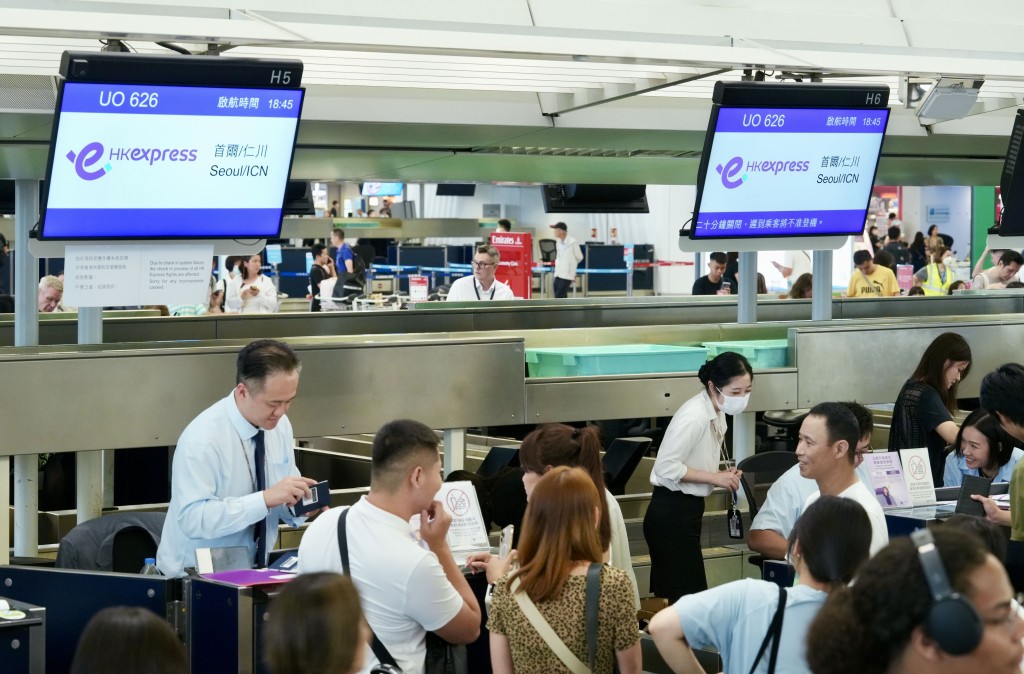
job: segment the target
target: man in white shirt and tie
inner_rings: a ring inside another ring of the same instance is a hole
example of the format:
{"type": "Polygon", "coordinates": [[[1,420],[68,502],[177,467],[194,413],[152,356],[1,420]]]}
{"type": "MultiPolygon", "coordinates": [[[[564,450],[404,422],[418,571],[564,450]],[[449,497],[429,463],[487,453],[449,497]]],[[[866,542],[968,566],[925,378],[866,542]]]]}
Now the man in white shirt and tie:
{"type": "Polygon", "coordinates": [[[157,568],[167,577],[183,576],[187,567],[195,567],[197,548],[245,547],[256,568],[266,567],[268,553],[276,539],[279,520],[298,527],[306,518],[294,516],[289,509],[303,496],[308,498],[315,481],[301,476],[295,464],[293,431],[286,414],[297,393],[301,365],[289,345],[271,340],[259,340],[244,347],[237,357],[236,385],[229,395],[205,410],[186,427],[178,441],[173,457],[171,499],[157,554],[157,568]]]}

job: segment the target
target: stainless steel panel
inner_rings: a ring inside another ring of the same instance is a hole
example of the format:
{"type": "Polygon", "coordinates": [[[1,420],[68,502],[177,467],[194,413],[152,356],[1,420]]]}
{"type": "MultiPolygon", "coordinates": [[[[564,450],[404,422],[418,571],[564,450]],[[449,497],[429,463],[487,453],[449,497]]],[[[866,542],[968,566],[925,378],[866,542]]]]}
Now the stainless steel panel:
{"type": "Polygon", "coordinates": [[[983,375],[1004,363],[1021,361],[1024,350],[1024,317],[1015,316],[1003,321],[955,322],[951,324],[921,323],[903,323],[886,326],[853,326],[846,328],[798,328],[791,331],[790,344],[796,346],[795,355],[799,376],[799,407],[807,407],[826,400],[857,400],[864,403],[893,403],[900,389],[915,368],[923,352],[933,339],[944,332],[952,331],[962,335],[971,347],[973,359],[971,373],[960,384],[958,391],[960,398],[977,397],[983,375]]]}
{"type": "MultiPolygon", "coordinates": [[[[299,336],[355,335],[446,332],[454,330],[469,331],[474,329],[472,312],[452,313],[389,311],[374,312],[301,313],[286,315],[240,315],[219,317],[215,319],[217,339],[251,339],[257,337],[281,338],[299,336]]],[[[169,339],[178,339],[170,335],[169,339]]]]}
{"type": "MultiPolygon", "coordinates": [[[[526,381],[526,403],[527,423],[614,419],[673,415],[684,402],[701,390],[701,385],[694,372],[683,375],[618,376],[605,378],[589,377],[557,379],[535,379],[526,381]]],[[[748,412],[792,408],[797,406],[797,372],[791,368],[756,374],[748,412]]]]}
{"type": "Polygon", "coordinates": [[[867,319],[893,317],[905,317],[970,316],[1019,313],[1024,312],[1024,294],[1008,291],[997,291],[1002,294],[991,293],[984,296],[968,295],[860,299],[849,298],[833,302],[833,316],[838,319],[867,319]]]}
{"type": "MultiPolygon", "coordinates": [[[[189,421],[206,407],[229,392],[233,386],[236,344],[212,347],[135,349],[0,356],[0,381],[18,383],[0,406],[0,455],[60,451],[73,451],[173,444],[189,421]]],[[[292,341],[304,365],[299,394],[289,413],[297,437],[374,432],[385,422],[398,417],[416,418],[435,428],[463,428],[473,426],[524,423],[524,357],[522,340],[440,340],[413,342],[363,343],[309,339],[292,341]]]]}
{"type": "MultiPolygon", "coordinates": [[[[461,308],[433,305],[412,311],[304,313],[251,316],[120,318],[104,319],[104,341],[108,343],[276,337],[419,333],[442,333],[454,331],[510,331],[665,325],[734,325],[737,310],[734,298],[652,297],[648,298],[598,298],[571,300],[530,300],[461,308]]],[[[836,299],[832,307],[835,319],[879,319],[905,317],[941,317],[995,315],[1024,312],[1024,295],[1001,290],[1002,295],[972,295],[932,298],[836,299]]],[[[803,321],[810,318],[810,301],[762,299],[758,303],[758,322],[803,321]]],[[[76,322],[68,317],[40,322],[41,344],[72,344],[77,341],[76,322]]],[[[13,325],[0,320],[0,346],[13,345],[13,325]]]]}

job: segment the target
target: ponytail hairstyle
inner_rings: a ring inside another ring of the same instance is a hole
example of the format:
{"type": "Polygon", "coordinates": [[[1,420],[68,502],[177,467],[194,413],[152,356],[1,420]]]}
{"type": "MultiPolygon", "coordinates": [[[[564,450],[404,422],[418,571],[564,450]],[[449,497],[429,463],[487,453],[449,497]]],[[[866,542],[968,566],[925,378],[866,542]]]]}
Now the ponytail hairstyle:
{"type": "Polygon", "coordinates": [[[748,360],[742,354],[726,351],[701,366],[698,372],[698,378],[707,391],[710,382],[719,392],[731,382],[734,378],[749,375],[752,381],[754,376],[752,368],[748,360]]]}
{"type": "Polygon", "coordinates": [[[594,427],[577,428],[564,424],[545,424],[540,426],[525,437],[519,451],[520,466],[526,471],[544,475],[549,467],[565,466],[582,468],[591,478],[601,497],[601,521],[598,529],[603,550],[609,549],[611,538],[611,528],[605,492],[604,470],[601,455],[601,445],[598,432],[594,427]]]}
{"type": "Polygon", "coordinates": [[[800,545],[799,552],[811,575],[816,581],[830,585],[834,589],[849,584],[860,566],[868,559],[872,533],[871,523],[864,508],[856,501],[835,496],[823,495],[806,509],[797,521],[789,537],[789,552],[791,556],[798,541],[800,545]]]}

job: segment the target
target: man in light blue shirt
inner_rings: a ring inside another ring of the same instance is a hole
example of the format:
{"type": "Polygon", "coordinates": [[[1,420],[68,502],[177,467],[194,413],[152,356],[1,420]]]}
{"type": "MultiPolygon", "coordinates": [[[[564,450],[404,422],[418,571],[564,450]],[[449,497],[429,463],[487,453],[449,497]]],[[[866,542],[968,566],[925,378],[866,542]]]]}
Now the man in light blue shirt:
{"type": "Polygon", "coordinates": [[[255,567],[266,567],[268,549],[272,547],[280,520],[295,526],[305,520],[290,513],[290,507],[304,496],[310,496],[309,486],[317,482],[300,476],[294,460],[294,438],[286,413],[297,392],[301,365],[289,345],[271,340],[259,340],[244,347],[238,356],[236,386],[232,393],[205,410],[185,428],[175,450],[172,466],[172,496],[157,555],[157,566],[165,576],[182,576],[186,568],[196,566],[196,548],[246,547],[255,567]]]}

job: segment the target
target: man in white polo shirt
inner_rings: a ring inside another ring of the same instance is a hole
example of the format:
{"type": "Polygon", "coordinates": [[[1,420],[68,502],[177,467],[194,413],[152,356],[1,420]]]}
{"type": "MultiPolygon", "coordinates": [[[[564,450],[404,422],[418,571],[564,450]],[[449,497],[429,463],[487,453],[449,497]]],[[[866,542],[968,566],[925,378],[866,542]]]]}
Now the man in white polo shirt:
{"type": "Polygon", "coordinates": [[[446,301],[486,301],[493,300],[498,301],[515,299],[513,292],[508,285],[496,279],[496,271],[500,258],[500,253],[495,247],[488,245],[482,245],[477,247],[472,264],[474,273],[470,276],[465,276],[454,281],[446,297],[446,301]]]}
{"type": "Polygon", "coordinates": [[[799,463],[801,477],[813,479],[817,484],[818,490],[809,496],[804,507],[815,501],[822,494],[838,496],[855,500],[865,508],[872,525],[871,555],[875,554],[888,543],[888,533],[884,512],[875,497],[858,477],[855,470],[856,458],[856,449],[860,435],[859,425],[853,413],[843,403],[827,402],[814,406],[801,425],[796,453],[799,463]]]}
{"type": "MultiPolygon", "coordinates": [[[[467,644],[477,640],[481,627],[481,609],[445,539],[452,518],[434,498],[441,486],[441,466],[435,433],[423,424],[412,420],[397,420],[382,426],[373,441],[370,492],[350,508],[332,508],[314,521],[303,536],[299,549],[299,573],[322,572],[343,573],[338,534],[339,517],[348,510],[345,525],[351,578],[360,595],[363,611],[370,627],[404,674],[422,674],[426,652],[426,631],[432,631],[450,643],[467,644]],[[414,514],[421,516],[418,530],[411,529],[410,520],[414,514]]],[[[368,672],[379,660],[369,652],[361,672],[368,672]]]]}

